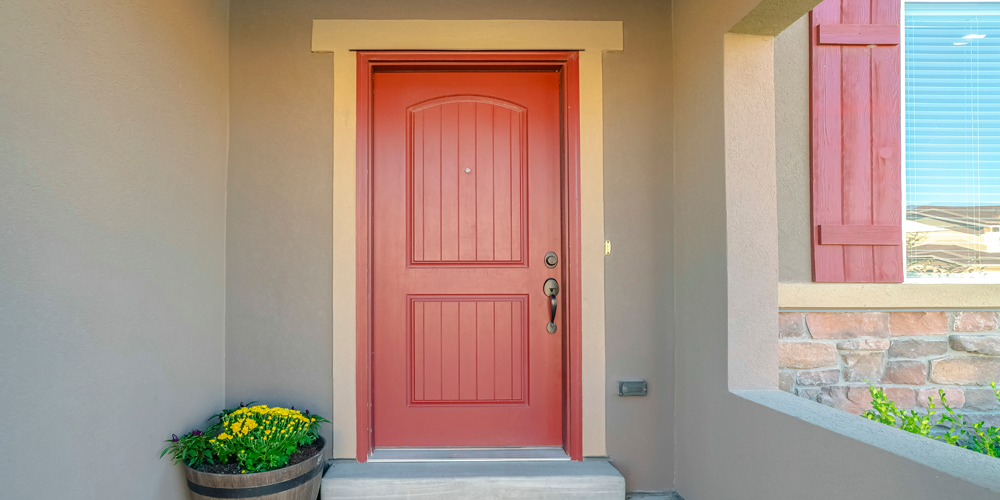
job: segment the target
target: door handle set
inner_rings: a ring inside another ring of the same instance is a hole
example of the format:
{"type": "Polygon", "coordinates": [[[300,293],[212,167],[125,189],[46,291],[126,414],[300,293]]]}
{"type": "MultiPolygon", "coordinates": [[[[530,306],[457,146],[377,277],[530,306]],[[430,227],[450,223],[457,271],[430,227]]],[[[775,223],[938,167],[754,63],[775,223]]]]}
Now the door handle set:
{"type": "MultiPolygon", "coordinates": [[[[557,296],[559,292],[559,286],[558,281],[554,278],[547,278],[543,284],[543,293],[550,298],[550,320],[547,325],[546,330],[551,334],[556,333],[557,329],[555,322],[558,304],[557,296]]],[[[554,251],[549,251],[544,256],[544,261],[546,268],[553,269],[558,265],[558,256],[554,251]]]]}
{"type": "Polygon", "coordinates": [[[551,334],[556,333],[557,329],[555,322],[558,304],[557,296],[559,292],[559,285],[556,279],[552,278],[548,278],[543,285],[543,293],[550,298],[550,321],[547,325],[546,330],[551,334]]]}

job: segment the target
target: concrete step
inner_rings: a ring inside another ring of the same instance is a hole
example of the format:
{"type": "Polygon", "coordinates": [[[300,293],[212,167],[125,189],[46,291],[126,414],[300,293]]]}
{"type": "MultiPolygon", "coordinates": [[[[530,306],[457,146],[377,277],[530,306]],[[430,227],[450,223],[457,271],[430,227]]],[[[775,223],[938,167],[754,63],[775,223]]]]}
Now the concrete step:
{"type": "Polygon", "coordinates": [[[622,475],[608,463],[603,461],[581,462],[449,462],[427,463],[376,463],[334,462],[322,479],[321,500],[400,499],[476,500],[625,500],[625,484],[622,475]]]}

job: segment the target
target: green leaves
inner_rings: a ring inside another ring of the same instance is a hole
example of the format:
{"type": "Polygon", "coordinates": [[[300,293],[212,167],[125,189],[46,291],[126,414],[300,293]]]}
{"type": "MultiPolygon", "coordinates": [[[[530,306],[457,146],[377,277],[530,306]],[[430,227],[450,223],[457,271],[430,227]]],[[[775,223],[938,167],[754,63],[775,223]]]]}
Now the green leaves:
{"type": "Polygon", "coordinates": [[[183,436],[179,437],[173,434],[172,438],[165,441],[169,445],[160,453],[160,459],[169,452],[172,457],[172,463],[177,464],[184,463],[193,468],[199,467],[206,463],[215,464],[211,447],[208,441],[207,435],[198,430],[194,430],[183,436]]]}
{"type": "Polygon", "coordinates": [[[160,457],[170,453],[175,464],[183,463],[197,469],[207,463],[239,464],[241,473],[263,472],[287,466],[292,455],[318,439],[321,425],[330,421],[306,410],[304,414],[294,409],[270,408],[266,405],[256,405],[252,402],[249,406],[241,403],[239,407],[224,410],[208,418],[209,426],[205,433],[195,430],[182,437],[173,435],[160,457]]]}
{"type": "MultiPolygon", "coordinates": [[[[939,389],[938,396],[944,411],[938,419],[936,425],[931,424],[931,416],[937,413],[932,397],[928,397],[928,413],[924,415],[912,410],[908,412],[896,407],[895,403],[886,397],[882,388],[875,386],[869,387],[872,398],[872,410],[865,411],[862,416],[871,420],[895,427],[905,431],[945,442],[994,457],[1000,458],[1000,429],[993,427],[986,427],[984,422],[969,423],[962,414],[956,413],[948,404],[944,389],[939,389]],[[946,429],[941,433],[931,436],[931,432],[935,425],[946,429]]],[[[996,384],[992,384],[999,402],[1000,400],[1000,391],[997,391],[996,384]]]]}
{"type": "MultiPolygon", "coordinates": [[[[912,410],[908,412],[897,407],[894,402],[888,399],[882,388],[875,386],[870,386],[870,393],[872,397],[872,410],[865,411],[862,415],[868,419],[898,428],[905,431],[925,436],[929,434],[932,427],[929,415],[924,415],[912,410]]],[[[934,414],[933,405],[931,401],[929,414],[934,414]]]]}

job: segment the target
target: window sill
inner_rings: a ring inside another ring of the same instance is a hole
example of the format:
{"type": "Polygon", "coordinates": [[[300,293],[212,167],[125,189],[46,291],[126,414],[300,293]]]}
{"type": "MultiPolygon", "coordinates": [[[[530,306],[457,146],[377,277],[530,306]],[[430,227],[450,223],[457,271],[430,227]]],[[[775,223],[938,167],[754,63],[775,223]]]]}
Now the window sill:
{"type": "Polygon", "coordinates": [[[990,283],[969,284],[965,283],[934,284],[914,283],[891,284],[853,283],[778,283],[778,309],[820,310],[837,309],[917,309],[924,310],[947,309],[1000,309],[1000,284],[990,283]]]}

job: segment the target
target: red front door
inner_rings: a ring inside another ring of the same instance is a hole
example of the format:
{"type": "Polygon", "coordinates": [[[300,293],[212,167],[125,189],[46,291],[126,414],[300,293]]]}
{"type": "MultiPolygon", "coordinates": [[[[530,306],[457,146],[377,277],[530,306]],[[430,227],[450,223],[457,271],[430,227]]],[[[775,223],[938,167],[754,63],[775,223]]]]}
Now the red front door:
{"type": "Polygon", "coordinates": [[[545,265],[544,254],[562,249],[561,210],[560,75],[556,72],[480,72],[391,72],[373,74],[373,133],[372,276],[374,445],[378,447],[453,447],[562,446],[563,438],[562,296],[558,296],[557,334],[547,333],[551,301],[542,291],[547,278],[561,280],[562,261],[552,269],[545,265]]]}

